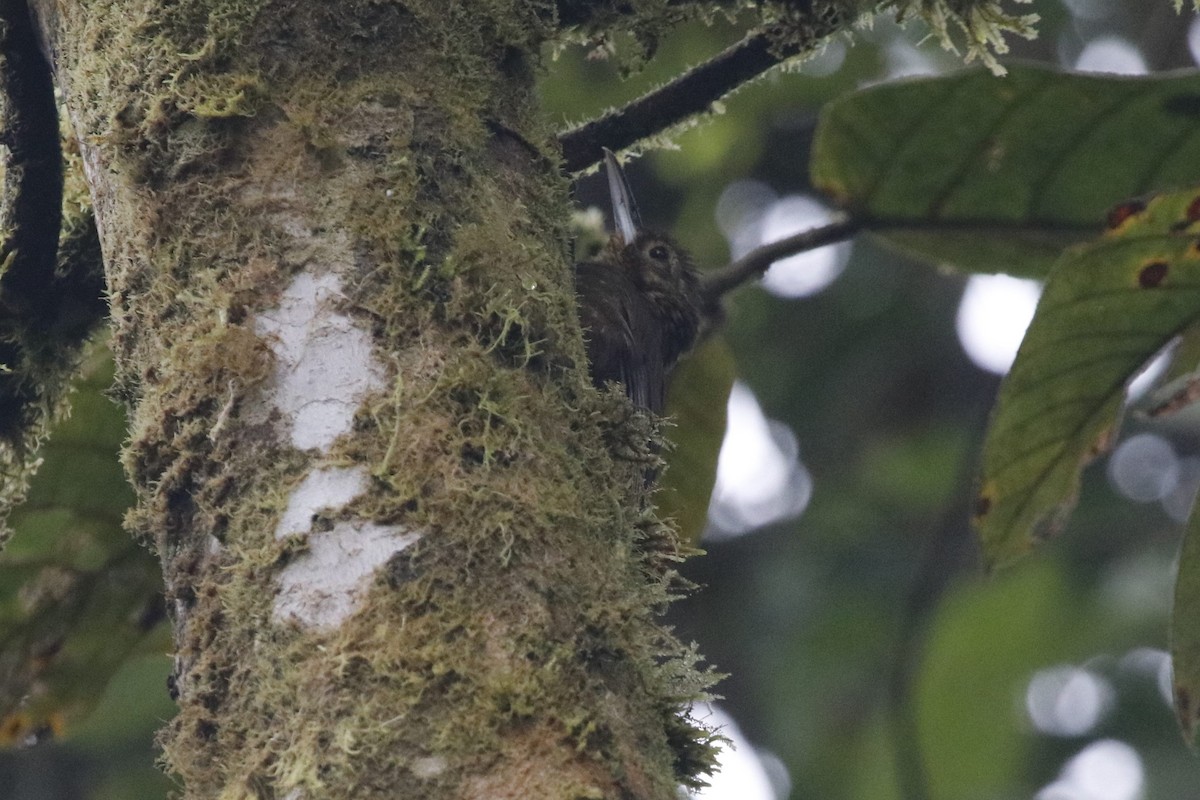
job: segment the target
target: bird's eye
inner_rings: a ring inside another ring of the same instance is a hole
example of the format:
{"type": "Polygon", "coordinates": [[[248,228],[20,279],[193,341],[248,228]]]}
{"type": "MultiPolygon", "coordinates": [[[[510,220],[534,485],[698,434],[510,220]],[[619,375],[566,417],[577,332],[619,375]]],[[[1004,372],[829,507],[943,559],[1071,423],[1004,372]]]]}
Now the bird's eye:
{"type": "Polygon", "coordinates": [[[666,262],[669,257],[669,251],[667,247],[661,244],[653,246],[648,252],[648,255],[655,260],[666,262]]]}

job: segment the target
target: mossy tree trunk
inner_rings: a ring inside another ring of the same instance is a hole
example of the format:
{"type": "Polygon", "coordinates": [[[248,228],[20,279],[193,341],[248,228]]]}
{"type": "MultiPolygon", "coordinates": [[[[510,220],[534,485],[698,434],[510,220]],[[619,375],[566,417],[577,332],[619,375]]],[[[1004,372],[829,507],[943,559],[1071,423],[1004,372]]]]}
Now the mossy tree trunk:
{"type": "Polygon", "coordinates": [[[613,456],[646,442],[646,423],[620,397],[595,392],[587,381],[563,232],[569,203],[552,135],[534,103],[532,64],[550,31],[545,3],[517,0],[379,2],[308,0],[38,0],[34,4],[85,164],[105,256],[120,393],[132,412],[126,466],[140,498],[130,527],[154,543],[162,559],[176,636],[179,714],[163,735],[168,763],[192,797],[603,797],[668,798],[708,757],[704,735],[679,714],[704,685],[685,652],[653,619],[670,594],[670,538],[645,511],[640,462],[613,456]]]}

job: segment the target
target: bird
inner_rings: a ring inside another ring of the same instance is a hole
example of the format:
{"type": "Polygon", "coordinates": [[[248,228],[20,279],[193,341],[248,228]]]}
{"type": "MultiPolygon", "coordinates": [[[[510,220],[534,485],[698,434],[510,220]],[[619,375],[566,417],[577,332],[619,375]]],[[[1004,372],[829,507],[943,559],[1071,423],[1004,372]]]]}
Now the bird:
{"type": "Polygon", "coordinates": [[[614,218],[614,232],[597,257],[574,264],[575,289],[592,382],[599,390],[616,381],[635,406],[661,416],[665,412],[667,380],[673,365],[695,345],[703,319],[700,276],[688,252],[669,235],[644,228],[625,174],[615,155],[605,147],[604,158],[614,218]]]}

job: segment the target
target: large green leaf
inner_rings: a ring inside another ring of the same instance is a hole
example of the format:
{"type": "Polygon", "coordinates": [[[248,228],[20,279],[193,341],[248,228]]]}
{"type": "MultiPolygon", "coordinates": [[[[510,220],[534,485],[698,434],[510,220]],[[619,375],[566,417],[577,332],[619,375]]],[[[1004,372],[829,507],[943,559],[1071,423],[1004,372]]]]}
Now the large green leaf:
{"type": "Polygon", "coordinates": [[[112,365],[106,348],[96,347],[72,396],[72,416],[59,422],[41,453],[44,462],[31,483],[26,500],[9,517],[15,534],[0,559],[0,745],[18,744],[43,731],[60,733],[84,716],[99,701],[110,678],[132,656],[148,646],[164,649],[160,575],[155,558],[124,532],[121,519],[133,500],[117,457],[125,429],[123,414],[103,393],[111,383],[112,365]]]}
{"type": "Polygon", "coordinates": [[[1124,199],[1152,191],[1186,187],[1200,182],[1200,75],[1192,73],[1150,77],[1127,77],[1068,74],[1044,67],[1013,65],[1004,79],[979,69],[942,77],[890,83],[849,95],[826,106],[817,132],[812,163],[813,182],[887,240],[922,257],[972,271],[1001,272],[1043,277],[1064,247],[1097,235],[1106,210],[1124,199]]]}
{"type": "Polygon", "coordinates": [[[676,424],[667,434],[672,446],[666,454],[667,468],[656,500],[663,515],[676,519],[682,540],[695,544],[703,533],[710,499],[715,482],[718,456],[725,432],[727,403],[735,378],[734,360],[728,345],[720,335],[714,335],[684,359],[673,373],[668,394],[668,412],[676,424]]]}
{"type": "Polygon", "coordinates": [[[1037,540],[1055,532],[1076,498],[1081,468],[1112,441],[1128,382],[1153,355],[1200,318],[1200,201],[1195,191],[1158,196],[1145,205],[1129,204],[1114,220],[1115,226],[1095,243],[1068,251],[1049,274],[1046,288],[1014,364],[1001,389],[984,447],[982,480],[975,517],[987,557],[992,564],[1006,563],[1028,550],[1037,540]]]}
{"type": "Polygon", "coordinates": [[[921,668],[913,683],[919,737],[911,746],[921,751],[929,785],[928,797],[943,800],[1005,796],[1002,788],[1020,783],[1033,742],[1014,721],[1014,697],[1019,697],[1034,670],[1047,664],[1080,657],[1081,641],[1095,630],[1075,624],[1080,598],[1073,596],[1054,560],[1036,560],[982,585],[963,584],[951,590],[934,616],[921,668]]]}

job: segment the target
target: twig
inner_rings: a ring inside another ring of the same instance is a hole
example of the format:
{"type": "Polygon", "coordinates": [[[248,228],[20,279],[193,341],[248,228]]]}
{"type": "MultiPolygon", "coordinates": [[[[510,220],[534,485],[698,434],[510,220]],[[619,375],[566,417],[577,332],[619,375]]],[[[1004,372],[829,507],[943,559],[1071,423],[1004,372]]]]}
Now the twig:
{"type": "Polygon", "coordinates": [[[581,171],[601,161],[603,146],[619,152],[640,140],[654,135],[709,109],[714,102],[788,58],[815,46],[819,38],[805,44],[778,44],[766,30],[757,30],[712,58],[626,105],[561,134],[559,140],[564,156],[564,169],[571,173],[581,171]]]}
{"type": "MultiPolygon", "coordinates": [[[[978,443],[972,442],[963,451],[956,471],[957,475],[941,520],[927,542],[908,592],[887,680],[889,714],[899,794],[905,800],[928,800],[932,795],[924,764],[912,690],[913,677],[922,654],[929,623],[949,585],[956,576],[977,568],[979,557],[965,513],[966,499],[971,497],[979,456],[978,443]]],[[[980,426],[986,421],[988,411],[986,406],[973,410],[980,426]]],[[[977,425],[973,424],[967,429],[976,431],[977,425]]]]}
{"type": "Polygon", "coordinates": [[[845,218],[820,227],[807,230],[781,240],[758,247],[743,257],[723,268],[707,274],[703,277],[702,292],[707,304],[715,304],[723,295],[752,279],[760,277],[775,262],[783,258],[850,238],[864,226],[863,220],[855,218],[845,218]]]}

